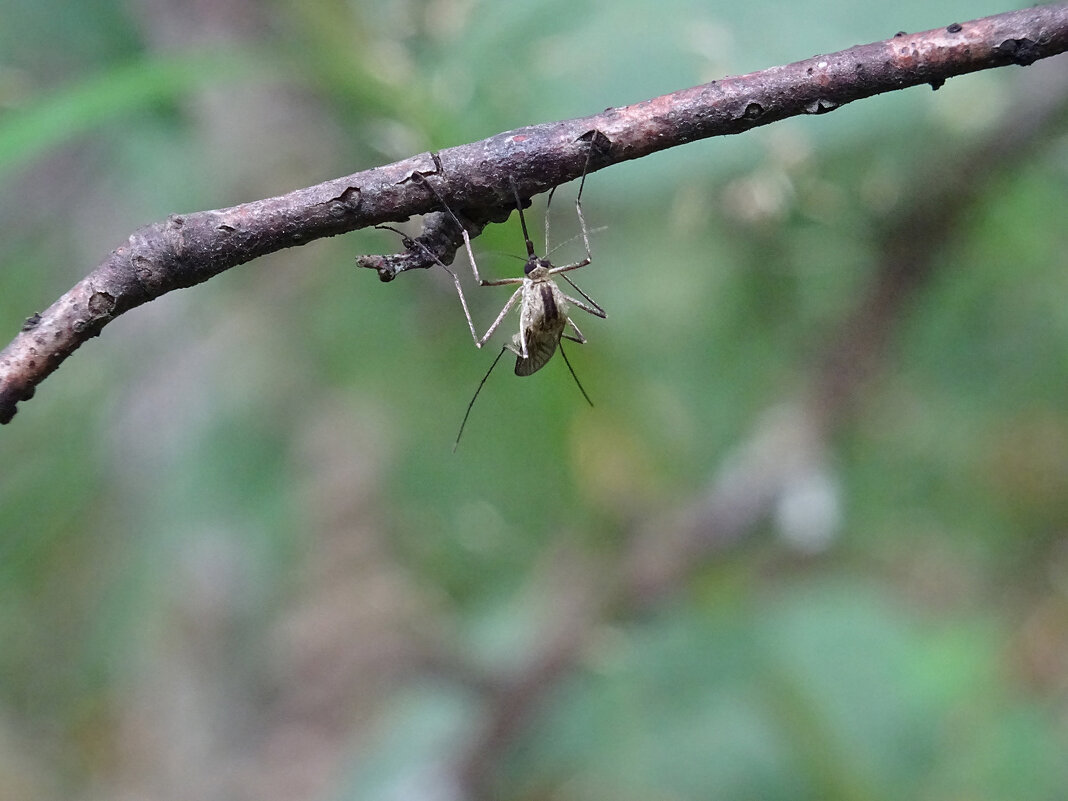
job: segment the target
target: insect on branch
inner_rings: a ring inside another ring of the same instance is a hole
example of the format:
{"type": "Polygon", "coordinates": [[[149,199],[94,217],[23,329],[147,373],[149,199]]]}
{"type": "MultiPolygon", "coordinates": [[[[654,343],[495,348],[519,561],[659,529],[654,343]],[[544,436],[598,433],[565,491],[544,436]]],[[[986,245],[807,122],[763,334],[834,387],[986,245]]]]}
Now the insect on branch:
{"type": "MultiPolygon", "coordinates": [[[[586,267],[592,262],[589,235],[582,209],[581,199],[588,169],[600,144],[595,133],[588,140],[588,148],[575,205],[586,257],[575,263],[559,266],[553,265],[548,256],[538,256],[523,211],[524,205],[517,182],[510,180],[515,207],[519,216],[526,253],[523,276],[491,280],[481,277],[466,227],[428,177],[421,174],[413,176],[436,198],[459,231],[473,276],[481,287],[519,285],[482,336],[478,335],[459,277],[423,242],[411,239],[391,226],[378,226],[399,233],[408,253],[423,251],[426,258],[443,268],[451,277],[459,299],[475,346],[480,349],[500,326],[511,309],[519,305],[519,331],[504,345],[480,382],[466,410],[454,447],[455,451],[475,401],[493,370],[507,349],[516,355],[514,371],[517,376],[529,376],[541,369],[558,350],[585,400],[593,405],[567,357],[562,344],[563,338],[583,345],[588,341],[567,311],[571,305],[597,317],[606,318],[606,311],[564,274],[586,267]],[[580,300],[561,291],[553,276],[561,278],[581,296],[580,300]]],[[[545,223],[545,253],[549,252],[549,208],[555,189],[548,196],[545,223]]]]}
{"type": "MultiPolygon", "coordinates": [[[[117,316],[171,291],[201,283],[230,268],[292,246],[443,209],[412,176],[417,172],[446,178],[438,187],[448,205],[468,222],[469,237],[486,224],[506,217],[512,203],[509,181],[514,180],[525,199],[577,178],[588,165],[589,172],[703,138],[739,133],[793,116],[823,114],[862,98],[924,84],[937,88],[953,76],[1008,65],[1023,65],[1068,51],[1068,3],[1063,2],[1000,14],[914,34],[898,34],[889,39],[717,81],[582,118],[529,126],[430,154],[423,154],[284,194],[227,208],[177,215],[136,230],[72,288],[41,313],[26,312],[25,324],[0,354],[0,423],[10,422],[20,402],[33,397],[36,386],[117,316]],[[601,145],[587,163],[590,143],[601,145]]],[[[448,265],[460,244],[441,214],[425,220],[424,245],[448,265]]],[[[406,270],[433,265],[422,249],[404,254],[363,257],[385,281],[406,270]]]]}

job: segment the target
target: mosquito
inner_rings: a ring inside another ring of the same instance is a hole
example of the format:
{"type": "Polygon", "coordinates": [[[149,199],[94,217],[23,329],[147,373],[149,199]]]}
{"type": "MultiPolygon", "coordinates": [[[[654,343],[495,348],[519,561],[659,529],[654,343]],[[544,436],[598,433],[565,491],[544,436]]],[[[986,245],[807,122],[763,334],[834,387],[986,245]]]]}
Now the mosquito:
{"type": "MultiPolygon", "coordinates": [[[[513,178],[511,182],[527,253],[522,277],[487,280],[481,277],[473,253],[468,232],[436,189],[420,174],[419,179],[430,189],[460,229],[471,269],[480,286],[519,285],[485,333],[479,338],[460,284],[455,274],[424,246],[427,253],[452,276],[476,347],[481,348],[500,326],[509,312],[519,303],[520,330],[506,342],[482,379],[467,408],[453,448],[455,452],[475,401],[491,373],[507,350],[516,355],[514,373],[518,376],[529,376],[544,367],[559,348],[566,365],[587,403],[593,405],[569,361],[561,343],[564,338],[583,345],[587,339],[569,314],[569,304],[597,317],[606,318],[606,311],[565,274],[589,265],[592,261],[588,231],[581,207],[581,199],[586,173],[584,169],[575,203],[586,257],[572,264],[554,266],[548,257],[537,256],[528,229],[518,188],[513,178]],[[562,291],[555,280],[558,275],[581,296],[581,300],[562,291]]],[[[547,250],[549,220],[546,214],[546,246],[547,250]]],[[[555,192],[555,188],[548,194],[547,209],[555,192]]]]}

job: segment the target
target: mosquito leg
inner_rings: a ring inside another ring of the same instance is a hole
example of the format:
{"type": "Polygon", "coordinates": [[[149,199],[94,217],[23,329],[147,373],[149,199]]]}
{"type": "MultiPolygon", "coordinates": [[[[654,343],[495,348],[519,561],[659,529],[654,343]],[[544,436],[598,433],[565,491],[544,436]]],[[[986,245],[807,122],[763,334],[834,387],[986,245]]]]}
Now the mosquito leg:
{"type": "Polygon", "coordinates": [[[578,378],[561,344],[559,350],[577,386],[585,399],[590,406],[593,407],[592,401],[589,397],[578,378]]]}
{"type": "MultiPolygon", "coordinates": [[[[482,279],[478,271],[477,264],[473,255],[468,232],[461,227],[462,234],[468,259],[475,278],[481,287],[506,285],[510,284],[523,283],[523,278],[509,278],[493,280],[482,279]]],[[[458,218],[456,221],[459,224],[458,218]]]]}
{"type": "Polygon", "coordinates": [[[388,225],[375,226],[380,229],[390,230],[400,235],[406,249],[411,250],[417,245],[421,248],[431,260],[447,272],[451,277],[460,300],[473,340],[478,344],[478,338],[462,287],[456,274],[432,251],[424,243],[409,237],[401,231],[388,225]]]}
{"type": "Polygon", "coordinates": [[[488,329],[481,339],[476,339],[476,346],[481,348],[482,346],[500,325],[506,315],[520,298],[522,294],[522,286],[514,292],[497,317],[488,329]]]}
{"type": "Polygon", "coordinates": [[[524,238],[528,260],[535,257],[534,247],[529,235],[523,211],[522,203],[517,184],[513,176],[510,176],[510,181],[514,196],[524,238]]]}
{"type": "Polygon", "coordinates": [[[589,302],[589,305],[575,298],[563,293],[561,293],[566,301],[583,310],[595,316],[602,318],[608,317],[605,310],[594,301],[582,290],[568,279],[568,283],[580,293],[585,300],[589,302]]]}
{"type": "Polygon", "coordinates": [[[470,243],[470,237],[468,231],[438,191],[427,179],[422,173],[416,172],[412,175],[429,190],[436,198],[461,232],[466,252],[471,268],[476,280],[483,286],[488,285],[480,276],[470,243]]]}
{"type": "Polygon", "coordinates": [[[586,257],[583,263],[588,264],[592,259],[591,247],[590,246],[587,226],[583,216],[580,198],[576,198],[576,209],[580,224],[580,227],[586,252],[586,257]]]}
{"type": "Polygon", "coordinates": [[[586,263],[592,262],[592,256],[587,227],[583,214],[581,204],[581,197],[594,145],[591,139],[581,180],[575,203],[583,240],[586,252],[586,263]]]}
{"type": "Polygon", "coordinates": [[[455,442],[453,448],[453,452],[455,453],[467,421],[473,407],[474,403],[493,370],[503,355],[508,346],[504,346],[501,350],[481,380],[477,389],[468,405],[455,442]]]}
{"type": "Polygon", "coordinates": [[[526,342],[525,330],[521,328],[521,330],[513,336],[511,342],[506,343],[504,347],[508,349],[518,357],[522,359],[529,359],[526,342]]]}
{"type": "Polygon", "coordinates": [[[562,335],[579,344],[584,344],[588,341],[576,324],[569,318],[567,321],[577,336],[573,337],[566,335],[562,335]]]}
{"type": "Polygon", "coordinates": [[[550,211],[551,203],[557,187],[553,186],[550,190],[547,197],[545,212],[545,217],[544,230],[545,228],[543,247],[547,258],[552,249],[550,245],[550,211]]]}
{"type": "MultiPolygon", "coordinates": [[[[581,207],[581,197],[593,147],[592,142],[587,157],[584,167],[576,200],[576,209],[580,224],[581,234],[586,253],[585,259],[573,264],[559,267],[555,267],[550,270],[551,274],[561,273],[577,269],[589,265],[592,261],[592,255],[588,230],[581,207]]],[[[556,188],[554,186],[550,191],[547,202],[546,213],[546,241],[545,250],[547,254],[550,250],[548,239],[548,229],[549,219],[548,208],[556,188]]]]}
{"type": "MultiPolygon", "coordinates": [[[[465,250],[473,275],[480,286],[497,286],[523,283],[523,278],[510,278],[495,280],[486,280],[481,278],[473,252],[468,231],[436,188],[420,173],[416,172],[413,176],[432,193],[461,232],[465,250]]],[[[517,290],[485,334],[479,339],[458,278],[454,272],[450,269],[427,247],[422,243],[418,243],[430,257],[450,274],[462,305],[473,340],[479,349],[499,326],[508,310],[515,304],[522,290],[517,290]]],[[[522,211],[520,207],[521,221],[522,211]]],[[[528,250],[530,245],[528,238],[528,250]]]]}
{"type": "MultiPolygon", "coordinates": [[[[581,208],[581,197],[592,153],[593,145],[591,141],[580,182],[580,186],[576,199],[576,209],[580,224],[581,234],[586,252],[586,258],[582,262],[562,268],[554,268],[553,272],[575,269],[589,264],[592,260],[592,255],[588,230],[581,208]]],[[[549,191],[546,204],[545,227],[545,254],[551,253],[549,234],[550,215],[549,210],[554,194],[558,187],[554,186],[549,191]]]]}
{"type": "MultiPolygon", "coordinates": [[[[475,278],[481,285],[485,285],[479,274],[477,266],[470,243],[470,237],[465,227],[461,226],[461,231],[467,256],[473,273],[475,278]]],[[[450,213],[458,225],[459,221],[450,209],[450,213]]]]}
{"type": "Polygon", "coordinates": [[[462,307],[472,336],[474,341],[478,344],[478,338],[468,306],[460,283],[456,274],[442,263],[438,263],[448,272],[451,277],[461,302],[462,307]]]}
{"type": "Polygon", "coordinates": [[[576,270],[589,265],[592,261],[587,258],[573,264],[556,267],[553,267],[549,272],[550,275],[554,275],[570,271],[576,270]]]}

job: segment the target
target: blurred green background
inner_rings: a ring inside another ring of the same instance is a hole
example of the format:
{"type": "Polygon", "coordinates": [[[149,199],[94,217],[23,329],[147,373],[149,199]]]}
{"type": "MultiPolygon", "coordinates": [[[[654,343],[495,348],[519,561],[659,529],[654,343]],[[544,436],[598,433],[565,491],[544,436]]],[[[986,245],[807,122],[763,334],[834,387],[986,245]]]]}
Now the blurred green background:
{"type": "MultiPolygon", "coordinates": [[[[1066,58],[978,74],[859,102],[834,112],[690,145],[591,175],[583,199],[595,261],[576,278],[610,315],[578,320],[590,343],[568,353],[596,408],[587,408],[559,359],[528,380],[501,365],[481,393],[457,454],[449,452],[466,405],[496,350],[475,351],[445,273],[408,273],[389,285],[354,267],[355,255],[396,251],[397,236],[368,230],[282,252],[131,311],[71,358],[0,433],[0,795],[7,801],[83,798],[204,799],[1059,799],[1068,795],[1068,143],[1063,114],[1011,162],[963,161],[976,192],[939,201],[961,207],[942,238],[914,232],[931,272],[886,322],[871,377],[823,428],[806,424],[805,399],[820,394],[825,354],[885,266],[894,219],[942,189],[939,171],[1005,129],[1014,100],[1058,96],[1042,83],[1065,73],[1066,58]],[[699,514],[711,498],[750,510],[725,543],[699,514]],[[646,575],[661,575],[654,595],[638,593],[646,575]]],[[[531,123],[581,116],[722,77],[1019,7],[990,0],[754,3],[614,0],[118,1],[0,0],[0,318],[5,342],[140,226],[172,214],[233,205],[531,123]]],[[[474,240],[484,274],[516,275],[523,243],[514,218],[474,240]]],[[[578,258],[572,186],[560,190],[551,210],[556,262],[578,258]]],[[[456,261],[482,331],[509,293],[472,287],[466,264],[456,261]]],[[[530,220],[539,232],[545,199],[535,197],[530,220]]]]}

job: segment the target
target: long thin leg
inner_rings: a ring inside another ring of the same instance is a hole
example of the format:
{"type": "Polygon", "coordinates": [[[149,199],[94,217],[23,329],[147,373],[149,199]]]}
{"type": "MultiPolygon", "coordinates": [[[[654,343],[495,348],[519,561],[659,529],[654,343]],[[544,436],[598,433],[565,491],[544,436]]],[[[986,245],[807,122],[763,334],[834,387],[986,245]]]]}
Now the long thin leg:
{"type": "Polygon", "coordinates": [[[461,224],[449,208],[449,213],[457,224],[460,225],[461,230],[466,252],[474,275],[477,281],[483,286],[487,284],[480,277],[470,242],[470,238],[466,229],[461,224]]]}
{"type": "Polygon", "coordinates": [[[476,340],[476,346],[481,348],[482,346],[500,325],[506,315],[515,304],[522,294],[522,286],[514,292],[497,317],[486,332],[481,339],[476,340]]]}
{"type": "Polygon", "coordinates": [[[401,231],[389,225],[381,225],[376,227],[392,231],[401,236],[405,248],[410,250],[417,243],[436,264],[444,269],[451,277],[460,300],[473,340],[477,343],[478,337],[460,282],[455,273],[436,256],[425,244],[409,237],[401,231]]]}
{"type": "Polygon", "coordinates": [[[569,282],[591,305],[587,305],[581,301],[566,294],[561,292],[561,294],[566,301],[583,310],[595,316],[602,318],[606,318],[607,314],[599,305],[590,298],[579,288],[574,283],[569,281],[569,282]]]}
{"type": "Polygon", "coordinates": [[[461,302],[462,307],[473,339],[477,342],[477,335],[469,309],[458,278],[454,272],[439,261],[439,263],[449,274],[453,282],[461,302]]]}
{"type": "MultiPolygon", "coordinates": [[[[495,321],[480,339],[476,330],[459,280],[455,273],[432,251],[423,243],[409,237],[399,230],[389,225],[381,225],[377,228],[393,231],[402,237],[405,247],[410,249],[415,245],[420,246],[430,259],[448,273],[452,279],[460,300],[473,340],[479,349],[484,344],[500,324],[505,314],[516,302],[517,296],[521,294],[521,289],[514,294],[495,321]]],[[[480,281],[482,286],[493,286],[523,284],[524,278],[508,278],[495,281],[480,281]]],[[[470,258],[472,267],[477,279],[478,275],[473,257],[470,253],[470,243],[466,230],[461,229],[470,258]]],[[[460,223],[453,215],[458,225],[460,223]]]]}
{"type": "Polygon", "coordinates": [[[416,172],[412,175],[430,190],[456,225],[460,229],[471,268],[476,280],[483,286],[498,285],[498,283],[485,281],[480,276],[470,243],[470,237],[465,227],[438,191],[426,178],[422,173],[416,172]]]}
{"type": "Polygon", "coordinates": [[[593,407],[592,401],[589,397],[578,378],[571,364],[561,343],[559,349],[562,356],[575,382],[583,396],[591,407],[593,407]]]}
{"type": "MultiPolygon", "coordinates": [[[[593,149],[593,142],[591,139],[581,179],[579,191],[576,198],[576,206],[582,231],[582,235],[587,255],[584,266],[592,261],[591,250],[589,243],[588,233],[581,210],[580,200],[593,149]]],[[[550,190],[547,197],[545,215],[544,252],[547,258],[552,249],[550,243],[550,208],[557,186],[553,186],[550,190]]]]}
{"type": "Polygon", "coordinates": [[[476,391],[468,405],[455,442],[453,448],[453,452],[455,453],[467,421],[473,407],[474,403],[487,380],[507,348],[503,346],[500,352],[495,359],[483,377],[476,391]]]}
{"type": "Polygon", "coordinates": [[[592,260],[587,258],[578,262],[568,265],[551,267],[548,274],[552,275],[572,271],[589,265],[592,260]]]}
{"type": "MultiPolygon", "coordinates": [[[[576,197],[576,211],[579,219],[582,238],[586,253],[585,259],[570,265],[559,267],[555,267],[549,272],[553,274],[573,270],[589,265],[592,261],[592,253],[589,238],[588,230],[581,207],[581,197],[593,148],[592,139],[580,181],[580,187],[576,197]]],[[[547,199],[546,212],[545,251],[547,255],[550,251],[549,240],[549,207],[556,188],[555,186],[550,191],[547,199]]]]}
{"type": "MultiPolygon", "coordinates": [[[[524,278],[508,278],[493,280],[481,279],[470,243],[470,237],[466,229],[438,191],[422,174],[418,172],[414,174],[423,185],[427,187],[450,216],[461,232],[465,248],[472,271],[480,286],[496,286],[520,284],[524,282],[524,278]]],[[[423,245],[424,249],[432,259],[449,272],[452,277],[463,307],[476,348],[481,348],[501,323],[504,317],[521,295],[521,289],[517,290],[482,337],[478,337],[460,284],[457,277],[436,255],[423,245]]],[[[513,178],[513,190],[515,194],[526,245],[529,254],[533,256],[533,246],[528,234],[516,185],[513,178]]],[[[524,336],[523,347],[523,358],[527,358],[526,353],[526,345],[524,336]]]]}
{"type": "MultiPolygon", "coordinates": [[[[500,324],[505,314],[517,300],[517,296],[521,295],[522,289],[517,290],[494,322],[482,337],[478,337],[460,282],[456,274],[422,243],[419,243],[426,253],[440,266],[448,272],[452,279],[457,292],[476,347],[481,348],[500,324]]],[[[491,282],[481,282],[481,286],[494,286],[524,283],[522,278],[509,278],[491,282]]],[[[466,231],[464,231],[465,242],[470,251],[469,241],[466,231]]],[[[474,261],[472,256],[471,263],[474,268],[474,261]]],[[[475,272],[477,278],[477,268],[475,272]]]]}
{"type": "MultiPolygon", "coordinates": [[[[576,210],[580,223],[580,227],[586,252],[586,264],[592,260],[592,254],[588,234],[588,229],[582,211],[580,199],[581,195],[582,187],[581,184],[579,194],[576,198],[576,210]]],[[[583,175],[582,183],[584,186],[585,175],[583,175]]]]}
{"type": "Polygon", "coordinates": [[[581,204],[581,197],[594,145],[591,138],[585,163],[578,193],[577,194],[575,204],[586,252],[586,262],[588,263],[592,260],[592,256],[587,227],[582,211],[581,204]]]}
{"type": "MultiPolygon", "coordinates": [[[[577,233],[567,239],[559,242],[549,250],[542,256],[551,261],[554,253],[563,247],[581,238],[581,233],[577,233]]],[[[590,235],[596,234],[608,230],[608,226],[601,226],[590,230],[590,235]]]]}
{"type": "Polygon", "coordinates": [[[529,358],[524,330],[522,330],[514,336],[511,342],[506,342],[504,347],[513,353],[518,357],[525,360],[529,358]],[[515,342],[520,342],[517,348],[515,342]]]}
{"type": "Polygon", "coordinates": [[[575,338],[564,334],[567,338],[580,344],[584,344],[588,341],[576,324],[568,317],[568,323],[574,331],[576,335],[575,338]]]}
{"type": "Polygon", "coordinates": [[[534,247],[529,235],[526,223],[521,200],[517,184],[513,176],[510,176],[510,181],[515,199],[525,243],[528,259],[533,259],[535,255],[534,247]]]}
{"type": "Polygon", "coordinates": [[[557,187],[553,186],[550,190],[547,197],[545,212],[545,221],[544,248],[545,258],[549,258],[552,249],[550,245],[550,211],[551,203],[557,187]]]}

